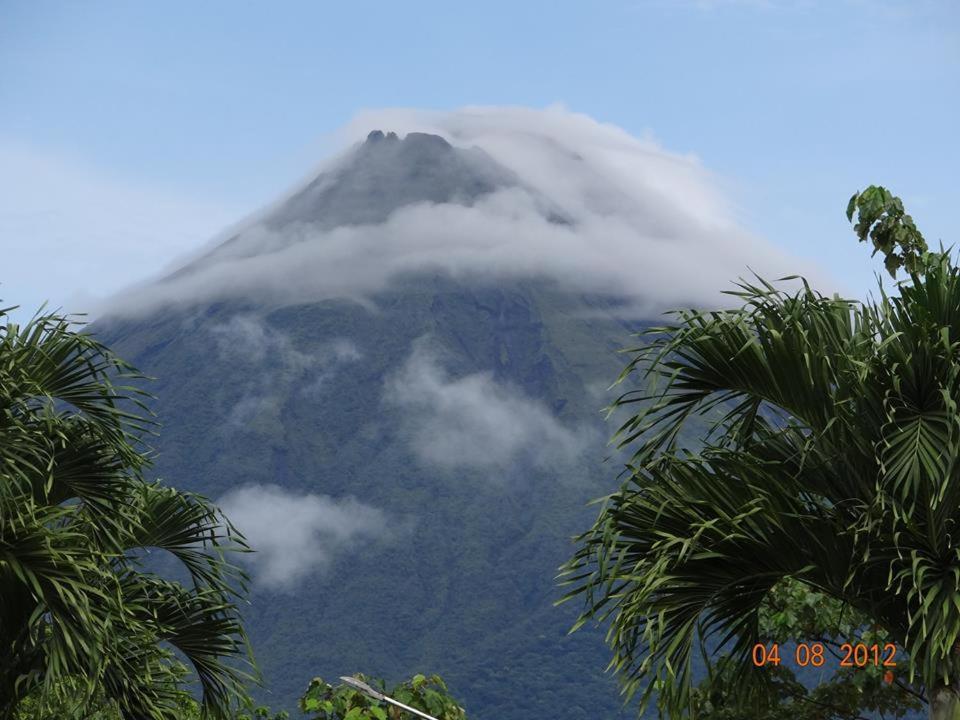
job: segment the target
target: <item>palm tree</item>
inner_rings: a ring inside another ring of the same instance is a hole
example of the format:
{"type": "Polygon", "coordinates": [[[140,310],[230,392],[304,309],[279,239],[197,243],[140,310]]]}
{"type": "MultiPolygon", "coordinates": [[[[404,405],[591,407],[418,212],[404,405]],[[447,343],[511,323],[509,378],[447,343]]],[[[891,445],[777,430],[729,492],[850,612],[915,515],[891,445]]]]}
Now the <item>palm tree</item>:
{"type": "Polygon", "coordinates": [[[225,559],[225,551],[246,549],[242,538],[208,500],[144,479],[150,460],[142,440],[154,425],[143,403],[147,396],[131,384],[144,378],[91,337],[73,329],[68,318],[54,314],[38,315],[23,327],[9,321],[0,327],[0,719],[13,718],[19,702],[30,694],[61,702],[64,691],[85,698],[104,698],[115,705],[123,718],[173,718],[184,695],[179,658],[185,659],[196,673],[206,717],[224,717],[253,669],[235,601],[245,590],[245,576],[225,559]],[[144,558],[151,549],[161,549],[184,567],[190,582],[175,582],[150,571],[144,558]]]}
{"type": "Polygon", "coordinates": [[[722,650],[731,663],[735,689],[747,702],[767,676],[750,659],[766,597],[784,583],[799,583],[850,607],[884,630],[910,657],[909,679],[929,700],[931,718],[960,718],[960,288],[960,272],[945,254],[929,254],[898,199],[872,188],[861,197],[858,233],[885,253],[890,274],[906,265],[910,280],[899,284],[899,294],[863,302],[821,296],[805,282],[792,291],[762,281],[738,283],[739,309],[677,312],[673,324],[649,330],[619,381],[637,372],[649,385],[623,394],[612,406],[633,411],[614,439],[633,450],[623,487],[606,498],[595,525],[578,539],[578,550],[563,572],[571,593],[587,602],[580,622],[609,619],[613,664],[630,694],[643,688],[642,703],[654,697],[672,718],[689,710],[692,656],[722,650]],[[706,422],[710,432],[690,434],[706,422]]]}

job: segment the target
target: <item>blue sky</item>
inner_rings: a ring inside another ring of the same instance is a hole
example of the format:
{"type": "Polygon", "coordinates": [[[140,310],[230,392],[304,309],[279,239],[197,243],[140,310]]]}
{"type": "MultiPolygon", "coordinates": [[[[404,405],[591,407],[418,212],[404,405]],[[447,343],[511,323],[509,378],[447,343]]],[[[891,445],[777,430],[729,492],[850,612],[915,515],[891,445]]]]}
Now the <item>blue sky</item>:
{"type": "Polygon", "coordinates": [[[731,197],[746,228],[830,269],[851,293],[865,294],[879,265],[858,245],[842,214],[850,193],[871,183],[885,184],[902,197],[929,241],[960,241],[957,122],[960,99],[960,3],[952,1],[600,0],[577,2],[247,2],[79,3],[1,0],[0,13],[0,299],[33,308],[44,299],[81,311],[87,294],[100,296],[141,278],[285,190],[335,149],[331,134],[363,109],[393,107],[451,109],[466,105],[519,105],[539,108],[556,103],[638,135],[649,133],[669,151],[695,154],[731,197]]]}

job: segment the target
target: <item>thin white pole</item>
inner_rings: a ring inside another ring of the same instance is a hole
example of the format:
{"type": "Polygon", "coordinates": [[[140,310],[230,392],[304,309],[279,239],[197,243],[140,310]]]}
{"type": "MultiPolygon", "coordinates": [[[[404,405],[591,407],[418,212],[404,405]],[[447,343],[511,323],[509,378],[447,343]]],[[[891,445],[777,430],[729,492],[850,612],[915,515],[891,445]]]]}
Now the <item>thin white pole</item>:
{"type": "Polygon", "coordinates": [[[436,718],[404,704],[382,693],[365,683],[355,678],[342,676],[340,679],[345,683],[363,692],[374,699],[381,700],[396,706],[427,720],[437,720],[436,718]]]}

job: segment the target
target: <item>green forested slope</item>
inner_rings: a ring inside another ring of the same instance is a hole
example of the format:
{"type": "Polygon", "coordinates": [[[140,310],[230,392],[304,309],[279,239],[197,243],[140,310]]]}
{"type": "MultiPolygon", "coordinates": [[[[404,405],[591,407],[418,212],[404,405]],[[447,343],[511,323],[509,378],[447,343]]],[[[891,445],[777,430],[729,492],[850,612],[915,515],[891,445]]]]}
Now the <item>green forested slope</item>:
{"type": "Polygon", "coordinates": [[[334,677],[358,671],[395,680],[420,671],[442,673],[473,717],[510,719],[523,717],[592,718],[616,716],[622,706],[614,682],[602,673],[609,656],[599,631],[566,636],[578,608],[555,606],[554,571],[571,553],[570,537],[589,525],[595,511],[584,504],[616,487],[617,460],[603,464],[610,427],[599,412],[611,396],[602,392],[623,366],[616,350],[630,343],[631,326],[612,317],[609,301],[569,293],[545,280],[483,282],[421,273],[402,279],[374,298],[374,308],[341,300],[273,308],[238,302],[101,323],[93,329],[121,355],[157,379],[151,389],[163,427],[157,442],[157,475],[216,499],[236,487],[258,482],[340,498],[350,495],[383,511],[392,526],[388,540],[341,549],[330,563],[290,588],[256,587],[246,616],[273,707],[291,707],[312,676],[334,677]],[[426,343],[450,382],[485,371],[496,384],[547,409],[584,444],[579,454],[552,459],[527,453],[504,467],[431,466],[413,453],[409,408],[388,401],[388,389],[415,350],[426,343]],[[260,345],[225,339],[224,331],[237,316],[258,329],[260,345]],[[348,361],[330,360],[330,346],[334,341],[353,343],[348,361]]]}

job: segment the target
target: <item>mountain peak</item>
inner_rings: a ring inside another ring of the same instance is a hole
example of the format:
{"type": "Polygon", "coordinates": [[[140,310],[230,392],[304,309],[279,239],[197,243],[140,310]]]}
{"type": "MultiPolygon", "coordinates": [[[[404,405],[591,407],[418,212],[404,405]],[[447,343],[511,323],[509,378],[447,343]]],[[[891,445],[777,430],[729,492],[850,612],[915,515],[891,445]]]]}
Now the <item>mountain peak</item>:
{"type": "Polygon", "coordinates": [[[446,139],[439,135],[420,132],[411,132],[405,135],[401,140],[396,132],[390,131],[385,134],[382,130],[377,129],[371,131],[357,152],[361,154],[375,152],[391,153],[390,157],[402,162],[409,162],[411,158],[419,158],[423,160],[430,158],[442,158],[448,155],[465,152],[472,155],[482,152],[476,149],[467,150],[455,148],[446,139]]]}
{"type": "Polygon", "coordinates": [[[369,146],[384,144],[389,145],[399,142],[408,148],[426,149],[431,148],[446,150],[452,150],[453,146],[442,136],[423,132],[409,132],[401,142],[396,132],[390,131],[385,134],[382,130],[376,129],[369,132],[364,145],[369,146]]]}
{"type": "Polygon", "coordinates": [[[405,206],[423,202],[471,205],[479,198],[501,188],[518,184],[515,175],[479,149],[455,147],[446,139],[438,135],[420,132],[410,132],[400,139],[397,133],[374,129],[360,145],[336,166],[322,173],[270,214],[264,224],[274,229],[297,223],[305,223],[322,230],[341,226],[382,223],[395,211],[405,206]]]}
{"type": "Polygon", "coordinates": [[[403,141],[410,146],[421,147],[427,147],[447,149],[453,149],[448,141],[441,136],[432,134],[417,132],[411,132],[406,135],[403,141]]]}
{"type": "Polygon", "coordinates": [[[385,135],[382,130],[373,130],[368,134],[366,142],[370,144],[376,143],[385,140],[389,142],[398,140],[398,137],[396,133],[391,131],[385,135]]]}
{"type": "MultiPolygon", "coordinates": [[[[440,135],[421,132],[408,132],[401,140],[396,132],[375,129],[337,164],[324,171],[261,219],[259,224],[271,231],[280,231],[296,225],[306,225],[321,231],[347,226],[382,224],[398,209],[419,203],[472,205],[481,198],[499,189],[517,186],[519,181],[515,174],[477,147],[456,147],[440,135]]],[[[175,276],[206,265],[224,254],[234,257],[258,255],[264,249],[255,244],[245,246],[243,230],[191,265],[176,272],[175,276]]]]}

